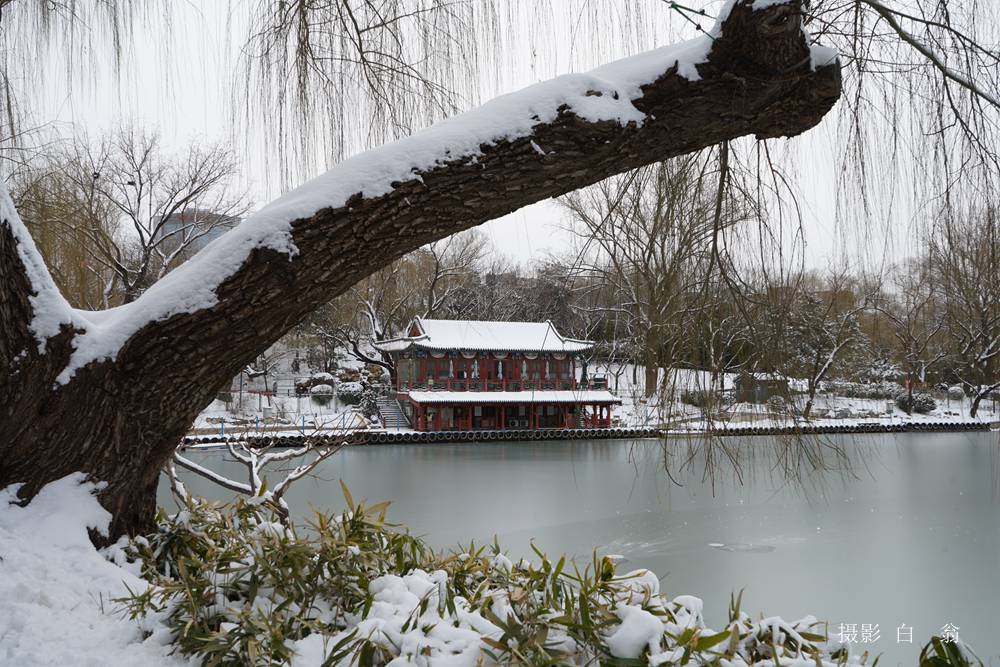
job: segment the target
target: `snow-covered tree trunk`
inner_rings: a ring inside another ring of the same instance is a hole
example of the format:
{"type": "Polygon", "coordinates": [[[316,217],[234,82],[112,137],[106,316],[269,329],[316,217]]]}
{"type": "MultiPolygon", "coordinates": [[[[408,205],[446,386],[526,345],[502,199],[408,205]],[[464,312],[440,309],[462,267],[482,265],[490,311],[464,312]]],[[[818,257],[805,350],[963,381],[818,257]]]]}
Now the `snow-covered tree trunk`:
{"type": "Polygon", "coordinates": [[[79,470],[107,483],[100,500],[113,514],[111,537],[151,526],[158,475],[196,415],[231,378],[317,306],[409,251],[546,198],[560,195],[620,172],[746,135],[768,138],[797,135],[818,123],[840,96],[840,64],[825,50],[810,47],[800,25],[799,0],[755,10],[750,0],[729,7],[711,35],[603,67],[591,74],[562,77],[501,98],[419,134],[352,159],[271,204],[161,280],[130,305],[100,314],[72,311],[58,293],[8,199],[2,208],[0,245],[0,486],[22,482],[21,497],[28,498],[48,482],[79,470]]]}

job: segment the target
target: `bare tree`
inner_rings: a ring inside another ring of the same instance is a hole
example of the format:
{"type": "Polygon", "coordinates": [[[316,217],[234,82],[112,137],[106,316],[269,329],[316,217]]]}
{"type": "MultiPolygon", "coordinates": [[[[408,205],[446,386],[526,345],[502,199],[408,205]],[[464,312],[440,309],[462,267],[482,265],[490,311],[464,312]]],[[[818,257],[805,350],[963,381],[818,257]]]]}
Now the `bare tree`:
{"type": "MultiPolygon", "coordinates": [[[[712,262],[713,241],[716,237],[714,180],[703,178],[713,167],[706,155],[692,155],[631,172],[566,197],[563,201],[572,218],[583,247],[579,259],[580,271],[589,278],[588,284],[614,299],[590,306],[606,316],[618,315],[633,349],[633,363],[645,366],[645,396],[652,396],[658,389],[658,373],[683,357],[689,327],[701,305],[698,298],[712,262]]],[[[739,220],[733,209],[727,207],[723,227],[731,226],[739,220]]]]}
{"type": "Polygon", "coordinates": [[[305,327],[306,332],[334,348],[339,348],[358,361],[383,367],[394,377],[395,369],[391,356],[376,349],[372,344],[396,336],[415,317],[433,318],[453,303],[461,290],[471,279],[486,250],[486,238],[473,229],[427,245],[367,277],[352,287],[348,292],[322,307],[310,316],[305,327]]]}
{"type": "MultiPolygon", "coordinates": [[[[247,209],[243,196],[234,193],[231,182],[236,170],[235,158],[222,146],[193,144],[177,156],[165,154],[158,135],[127,128],[101,140],[95,148],[79,141],[67,166],[67,177],[74,179],[81,190],[91,188],[117,211],[120,218],[120,232],[102,239],[94,260],[103,264],[117,276],[124,304],[132,302],[150,285],[192,255],[205,241],[234,226],[247,209]]],[[[99,231],[84,227],[74,220],[66,220],[65,226],[77,232],[97,236],[99,231]]]]}
{"type": "Polygon", "coordinates": [[[897,272],[893,293],[879,298],[872,306],[888,320],[895,343],[896,353],[901,363],[908,398],[906,405],[908,410],[914,405],[913,398],[914,389],[927,383],[929,371],[948,357],[941,343],[946,326],[945,311],[933,285],[933,277],[927,262],[919,261],[897,272]]]}
{"type": "Polygon", "coordinates": [[[953,369],[971,399],[970,416],[976,417],[981,401],[1000,388],[1000,280],[1000,218],[996,208],[974,206],[962,211],[944,211],[942,225],[929,241],[929,251],[937,290],[945,311],[947,331],[956,364],[953,369]]]}
{"type": "Polygon", "coordinates": [[[192,144],[176,155],[167,154],[161,146],[158,135],[125,128],[92,145],[82,138],[68,147],[59,143],[33,164],[21,170],[15,186],[15,198],[24,208],[27,222],[39,238],[53,237],[64,241],[61,246],[72,246],[80,264],[90,275],[90,283],[100,284],[100,299],[94,298],[95,284],[82,285],[87,296],[79,305],[95,309],[134,301],[148,286],[189,258],[206,243],[236,225],[247,207],[243,196],[235,193],[231,182],[237,169],[233,155],[223,146],[192,144]]]}

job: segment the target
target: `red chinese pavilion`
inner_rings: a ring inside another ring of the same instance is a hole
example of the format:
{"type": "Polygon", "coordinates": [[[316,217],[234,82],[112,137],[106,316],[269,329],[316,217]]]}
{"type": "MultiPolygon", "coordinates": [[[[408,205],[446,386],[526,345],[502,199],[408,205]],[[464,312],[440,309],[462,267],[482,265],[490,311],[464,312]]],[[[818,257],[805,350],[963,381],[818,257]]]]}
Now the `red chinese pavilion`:
{"type": "Polygon", "coordinates": [[[563,337],[550,322],[541,323],[440,320],[416,318],[410,325],[406,336],[377,343],[376,347],[392,356],[395,364],[397,398],[411,425],[418,431],[565,428],[606,428],[611,426],[612,406],[621,402],[601,383],[589,383],[586,387],[577,381],[577,357],[592,347],[592,343],[563,337]]]}

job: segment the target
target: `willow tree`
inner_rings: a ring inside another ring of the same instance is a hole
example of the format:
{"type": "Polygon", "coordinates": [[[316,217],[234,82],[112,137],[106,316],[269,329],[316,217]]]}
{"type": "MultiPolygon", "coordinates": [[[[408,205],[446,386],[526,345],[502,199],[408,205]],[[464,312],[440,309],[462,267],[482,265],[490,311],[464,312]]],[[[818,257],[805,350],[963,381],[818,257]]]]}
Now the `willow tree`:
{"type": "Polygon", "coordinates": [[[615,174],[746,135],[768,138],[795,136],[816,125],[840,97],[840,66],[828,50],[810,45],[802,26],[799,0],[755,8],[751,0],[726,7],[711,34],[604,66],[589,74],[564,76],[503,97],[407,138],[357,156],[262,208],[232,231],[155,284],[133,303],[105,312],[76,312],[61,297],[7,196],[0,203],[0,358],[0,486],[21,482],[20,496],[29,498],[48,482],[80,469],[107,484],[99,498],[113,516],[112,535],[147,528],[153,516],[158,474],[194,418],[232,376],[320,304],[411,250],[545,198],[561,195],[615,174]]]}

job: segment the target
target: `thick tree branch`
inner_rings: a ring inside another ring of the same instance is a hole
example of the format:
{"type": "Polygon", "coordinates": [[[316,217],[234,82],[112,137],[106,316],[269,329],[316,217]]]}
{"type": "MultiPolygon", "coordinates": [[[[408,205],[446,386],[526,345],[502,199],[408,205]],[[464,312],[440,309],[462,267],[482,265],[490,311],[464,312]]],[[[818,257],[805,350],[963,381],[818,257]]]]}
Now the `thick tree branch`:
{"type": "MultiPolygon", "coordinates": [[[[709,42],[691,45],[705,62],[693,65],[688,48],[656,52],[581,76],[557,80],[501,100],[489,108],[538,119],[534,126],[510,130],[507,116],[475,112],[477,137],[497,125],[498,138],[458,154],[441,149],[435,166],[418,170],[386,189],[377,180],[396,165],[376,160],[404,154],[414,145],[425,148],[428,137],[450,136],[439,128],[375,153],[362,181],[348,164],[320,181],[336,189],[338,176],[351,182],[376,182],[373,195],[358,193],[325,206],[296,192],[263,211],[294,211],[286,253],[273,240],[252,242],[247,223],[211,246],[127,306],[106,317],[94,318],[90,329],[11,382],[30,391],[0,391],[15,398],[0,414],[0,433],[15,435],[0,442],[0,484],[29,480],[22,492],[30,496],[47,481],[81,469],[109,483],[102,500],[115,517],[112,534],[134,529],[151,518],[158,474],[192,421],[220,387],[316,307],[343,293],[363,278],[414,249],[547,198],[562,195],[615,174],[746,135],[766,138],[795,136],[816,125],[840,97],[840,69],[837,61],[814,67],[802,26],[799,0],[754,11],[750,0],[741,0],[709,42]],[[226,273],[206,298],[206,283],[213,286],[221,248],[247,254],[238,269],[226,273]],[[61,454],[39,463],[36,454],[43,443],[61,454]],[[105,351],[74,365],[72,374],[64,370],[69,362],[97,348],[105,351]],[[569,82],[589,86],[560,104],[569,82]],[[594,109],[624,114],[594,121],[594,109]]],[[[15,266],[9,269],[9,241],[0,241],[4,287],[14,286],[13,309],[25,299],[15,266]]]]}

